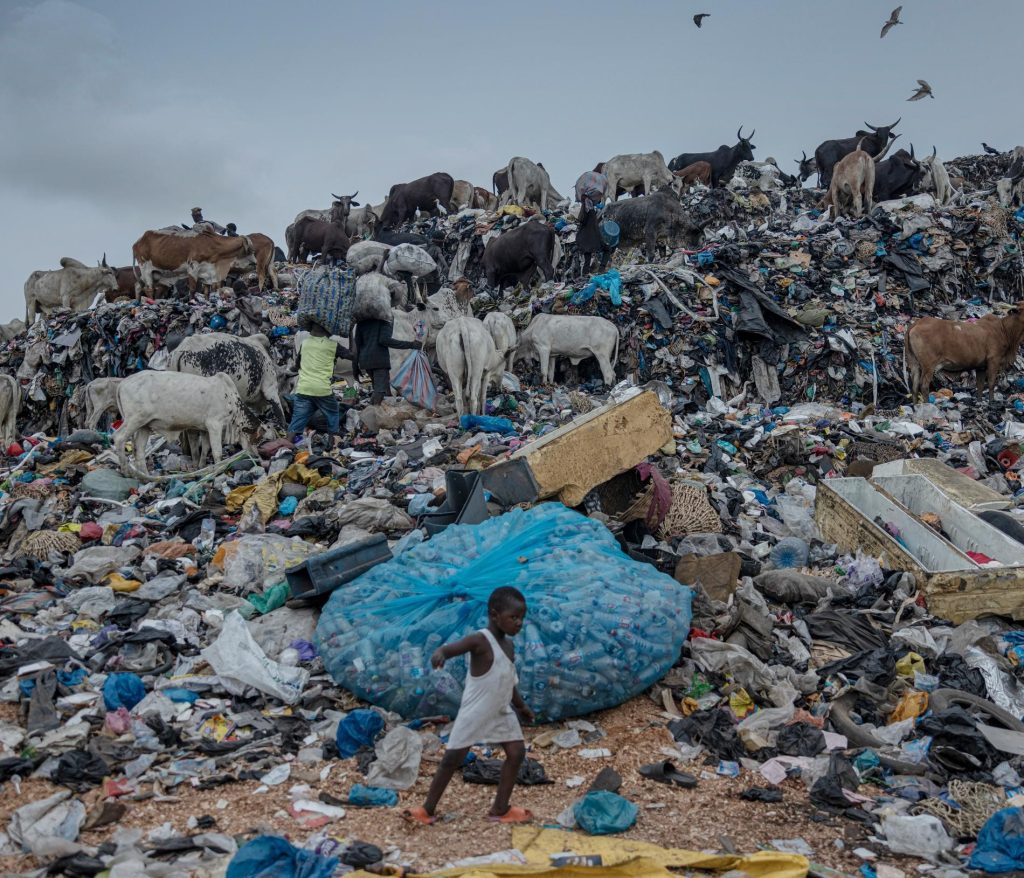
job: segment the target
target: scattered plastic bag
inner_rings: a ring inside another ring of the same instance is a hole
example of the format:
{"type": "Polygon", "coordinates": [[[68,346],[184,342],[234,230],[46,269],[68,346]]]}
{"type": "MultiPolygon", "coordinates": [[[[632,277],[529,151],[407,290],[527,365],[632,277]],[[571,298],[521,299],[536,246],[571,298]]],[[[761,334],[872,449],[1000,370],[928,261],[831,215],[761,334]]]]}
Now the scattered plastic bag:
{"type": "Polygon", "coordinates": [[[340,757],[344,759],[353,757],[357,751],[364,747],[371,745],[384,727],[384,718],[378,711],[367,709],[358,709],[351,712],[340,721],[336,733],[336,742],[340,757]]]}
{"type": "Polygon", "coordinates": [[[114,711],[123,707],[131,711],[146,695],[145,687],[142,681],[135,673],[112,673],[105,679],[103,687],[103,697],[105,706],[108,711],[114,711]]]}
{"type": "Polygon", "coordinates": [[[275,534],[258,534],[252,533],[230,542],[222,543],[211,563],[211,567],[224,571],[224,585],[231,589],[253,588],[273,585],[282,580],[286,569],[297,565],[318,552],[316,547],[298,538],[290,538],[275,534]]]}
{"type": "Polygon", "coordinates": [[[987,820],[978,835],[976,845],[968,864],[970,868],[993,873],[1002,873],[1024,869],[1024,809],[1016,807],[999,810],[987,820]]]}
{"type": "Polygon", "coordinates": [[[604,835],[625,832],[635,823],[638,815],[638,807],[618,794],[602,790],[598,790],[586,794],[572,809],[578,827],[590,835],[604,835]]]}
{"type": "Polygon", "coordinates": [[[254,640],[239,612],[232,612],[225,619],[221,632],[216,641],[201,652],[202,657],[209,663],[227,691],[240,696],[247,685],[289,704],[293,704],[300,698],[308,680],[308,671],[300,668],[284,666],[269,659],[254,640]]]}
{"type": "Polygon", "coordinates": [[[228,865],[225,878],[331,878],[339,863],[336,857],[322,857],[314,853],[296,848],[284,838],[266,835],[257,837],[241,847],[228,865]]]}
{"type": "Polygon", "coordinates": [[[394,506],[386,500],[372,497],[364,497],[338,506],[329,513],[335,524],[342,526],[354,525],[372,533],[379,532],[412,530],[416,523],[402,510],[394,506]]]}
{"type": "Polygon", "coordinates": [[[375,744],[376,758],[370,766],[366,776],[368,785],[385,789],[402,790],[408,789],[415,783],[418,776],[422,750],[422,741],[416,732],[405,726],[396,726],[375,744]]]}
{"type": "Polygon", "coordinates": [[[397,805],[399,800],[397,792],[393,789],[369,786],[357,783],[350,790],[348,798],[348,804],[359,807],[393,807],[397,805]]]}
{"type": "MultiPolygon", "coordinates": [[[[498,785],[505,761],[501,759],[486,759],[478,758],[462,767],[462,778],[464,782],[487,785],[498,785]]],[[[549,784],[554,783],[548,777],[542,764],[535,760],[527,757],[520,766],[516,780],[517,785],[525,786],[549,784]]]]}
{"type": "Polygon", "coordinates": [[[886,839],[886,845],[894,853],[920,857],[925,859],[936,860],[941,853],[952,850],[954,842],[947,833],[940,819],[931,815],[884,814],[881,820],[881,827],[886,839]]]}

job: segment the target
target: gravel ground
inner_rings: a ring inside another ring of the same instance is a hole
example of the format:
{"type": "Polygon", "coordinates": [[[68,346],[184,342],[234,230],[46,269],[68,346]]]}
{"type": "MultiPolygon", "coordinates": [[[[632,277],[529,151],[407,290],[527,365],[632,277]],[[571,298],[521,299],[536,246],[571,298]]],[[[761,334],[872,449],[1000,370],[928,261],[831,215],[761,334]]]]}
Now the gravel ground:
{"type": "MultiPolygon", "coordinates": [[[[783,786],[784,802],[775,804],[742,801],[738,796],[745,787],[766,785],[762,777],[744,771],[735,779],[713,775],[714,765],[679,766],[701,778],[697,789],[684,790],[645,780],[637,772],[638,765],[664,758],[659,749],[673,743],[653,702],[642,696],[621,706],[588,718],[606,731],[608,736],[595,744],[612,750],[610,758],[584,759],[572,750],[556,751],[535,748],[530,754],[542,763],[554,784],[516,788],[513,803],[531,809],[541,825],[555,825],[558,814],[575,800],[603,767],[612,765],[623,777],[621,793],[641,808],[637,824],[623,836],[671,847],[715,851],[732,849],[741,854],[768,847],[773,839],[803,838],[814,852],[813,861],[852,875],[862,862],[851,852],[854,847],[870,847],[864,827],[845,818],[825,817],[809,802],[803,783],[789,780],[783,786]],[[565,781],[575,775],[586,778],[582,788],[569,788],[565,781]]],[[[117,824],[81,834],[84,843],[96,845],[111,837],[116,826],[141,828],[147,832],[166,823],[177,833],[186,834],[188,817],[212,815],[219,831],[242,837],[266,831],[282,834],[299,844],[313,832],[288,813],[289,788],[298,783],[310,783],[313,798],[322,791],[344,799],[353,783],[363,780],[353,760],[335,762],[325,782],[318,779],[323,765],[294,765],[290,781],[259,794],[256,781],[243,781],[203,791],[183,784],[163,798],[143,787],[144,798],[121,797],[128,810],[117,824]]],[[[386,850],[401,851],[397,858],[422,872],[461,858],[489,853],[511,847],[511,829],[485,820],[494,788],[464,783],[457,775],[441,804],[442,821],[432,827],[412,827],[400,818],[400,809],[348,809],[345,818],[331,825],[333,835],[371,842],[386,850]]],[[[20,795],[7,783],[0,797],[0,826],[5,827],[13,809],[61,789],[41,779],[22,782],[20,795]]],[[[424,759],[416,786],[401,794],[400,808],[423,800],[435,763],[424,759]]],[[[0,859],[0,870],[18,873],[36,865],[30,857],[0,859]]],[[[914,864],[892,857],[882,848],[878,859],[911,872],[914,864]]],[[[99,789],[82,795],[90,810],[103,802],[99,789]]],[[[527,731],[528,741],[546,729],[542,727],[527,731]]]]}

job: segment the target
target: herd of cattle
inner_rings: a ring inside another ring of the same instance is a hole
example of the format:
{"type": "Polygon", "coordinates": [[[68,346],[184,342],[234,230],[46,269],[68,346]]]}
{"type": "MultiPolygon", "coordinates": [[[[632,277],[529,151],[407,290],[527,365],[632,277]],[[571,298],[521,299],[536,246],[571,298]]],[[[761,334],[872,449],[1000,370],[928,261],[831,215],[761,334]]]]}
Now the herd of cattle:
{"type": "MultiPolygon", "coordinates": [[[[323,261],[345,262],[357,272],[356,295],[380,295],[390,308],[396,339],[412,340],[425,322],[425,345],[450,380],[458,414],[485,412],[487,392],[519,358],[537,359],[542,380],[553,381],[556,359],[595,359],[605,384],[614,383],[619,341],[616,325],[599,317],[538,314],[520,336],[511,320],[499,311],[480,321],[469,312],[470,284],[464,278],[423,297],[417,310],[411,310],[411,272],[389,272],[390,257],[405,250],[423,255],[420,263],[434,269],[440,255],[433,240],[402,227],[418,215],[470,211],[492,213],[507,204],[540,211],[533,218],[487,239],[481,258],[481,273],[492,290],[510,283],[530,284],[538,272],[550,281],[560,260],[559,239],[543,212],[550,206],[567,204],[541,163],[517,156],[493,174],[489,190],[440,172],[393,186],[381,205],[360,204],[354,195],[335,196],[328,211],[302,211],[284,233],[290,262],[302,262],[317,253],[323,261]]],[[[698,245],[707,218],[680,196],[692,187],[728,188],[742,165],[761,191],[802,186],[814,171],[833,215],[860,216],[876,202],[929,190],[944,204],[962,182],[951,178],[935,153],[923,159],[903,149],[886,158],[897,137],[894,124],[857,131],[853,137],[823,142],[809,159],[804,153],[796,176],[785,175],[774,161],[754,162],[752,134],[708,153],[682,153],[667,163],[660,152],[617,155],[579,176],[573,193],[580,204],[575,247],[585,273],[594,254],[606,258],[612,246],[597,225],[611,219],[618,227],[619,244],[644,246],[650,256],[660,243],[698,245]]],[[[75,403],[93,429],[105,412],[118,412],[125,421],[114,442],[123,468],[127,471],[126,443],[132,439],[136,452],[135,473],[145,473],[144,451],[149,434],[181,435],[199,458],[208,449],[218,461],[225,442],[252,443],[262,427],[256,413],[266,412],[283,428],[285,413],[281,402],[295,379],[275,367],[266,337],[208,333],[186,339],[173,353],[167,372],[145,371],[124,379],[101,378],[84,387],[75,403]]],[[[25,285],[26,321],[59,308],[85,310],[95,299],[221,287],[230,274],[255,271],[260,290],[268,280],[276,289],[275,243],[265,234],[222,235],[200,222],[190,229],[171,227],[146,232],[134,243],[132,267],[89,266],[65,257],[59,270],[34,272],[25,285]]],[[[1018,315],[985,323],[986,338],[972,339],[970,356],[950,355],[987,375],[990,387],[1019,342],[1018,315]],[[995,344],[1012,324],[1015,345],[995,344]]],[[[939,327],[916,328],[907,335],[908,360],[916,386],[927,386],[935,368],[956,369],[957,363],[932,354],[955,347],[939,327]]],[[[12,378],[0,379],[0,428],[6,441],[12,437],[20,393],[12,378]]],[[[1024,187],[1024,149],[1017,147],[999,198],[1019,201],[1024,187]]],[[[405,354],[391,352],[396,369],[405,354]]]]}
{"type": "MultiPolygon", "coordinates": [[[[816,172],[824,196],[821,203],[838,215],[858,217],[869,211],[874,203],[925,191],[932,192],[940,203],[948,203],[963,181],[949,175],[934,149],[930,157],[918,158],[914,150],[899,149],[886,157],[900,135],[895,133],[896,123],[859,130],[851,137],[823,141],[810,159],[804,152],[795,175],[785,174],[772,159],[755,163],[753,138],[738,130],[736,144],[707,152],[680,154],[667,163],[660,152],[617,155],[582,175],[575,189],[580,202],[580,181],[599,179],[604,209],[581,213],[580,229],[608,218],[618,224],[623,245],[643,245],[650,253],[661,241],[697,243],[702,226],[680,202],[681,191],[700,184],[713,188],[728,186],[741,166],[758,176],[758,188],[801,186],[816,172]]],[[[262,233],[224,237],[200,222],[192,229],[169,227],[145,232],[132,246],[133,266],[109,268],[105,258],[95,269],[66,257],[58,270],[34,272],[25,283],[26,321],[59,307],[83,310],[101,293],[111,300],[117,296],[164,295],[220,286],[231,272],[256,271],[261,290],[267,281],[277,288],[274,241],[262,233]]],[[[507,203],[545,209],[568,201],[555,189],[542,163],[516,156],[492,175],[490,190],[441,172],[392,186],[385,201],[378,205],[360,204],[354,195],[335,196],[329,210],[303,210],[285,230],[288,261],[303,262],[315,254],[334,262],[344,261],[353,242],[369,239],[390,247],[403,243],[430,249],[428,238],[401,228],[416,215],[468,210],[493,211],[507,203]]],[[[481,259],[489,287],[529,280],[539,272],[550,280],[557,264],[555,234],[543,221],[527,232],[490,239],[481,259]]],[[[1024,150],[1018,148],[1006,179],[999,182],[999,198],[1006,204],[1024,197],[1024,150]]],[[[577,250],[584,259],[608,247],[597,235],[580,234],[577,250]]]]}

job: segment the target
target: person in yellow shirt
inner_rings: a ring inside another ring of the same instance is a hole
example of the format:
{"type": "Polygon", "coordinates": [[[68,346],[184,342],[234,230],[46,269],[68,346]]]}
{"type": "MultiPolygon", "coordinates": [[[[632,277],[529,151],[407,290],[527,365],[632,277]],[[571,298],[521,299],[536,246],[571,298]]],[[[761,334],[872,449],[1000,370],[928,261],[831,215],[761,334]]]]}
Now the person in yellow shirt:
{"type": "Polygon", "coordinates": [[[311,335],[300,346],[298,365],[298,380],[295,389],[293,411],[288,430],[290,435],[300,437],[316,410],[322,411],[331,435],[337,435],[340,427],[340,406],[332,391],[332,382],[336,360],[353,358],[349,350],[332,339],[323,327],[312,321],[307,321],[306,326],[311,335]]]}

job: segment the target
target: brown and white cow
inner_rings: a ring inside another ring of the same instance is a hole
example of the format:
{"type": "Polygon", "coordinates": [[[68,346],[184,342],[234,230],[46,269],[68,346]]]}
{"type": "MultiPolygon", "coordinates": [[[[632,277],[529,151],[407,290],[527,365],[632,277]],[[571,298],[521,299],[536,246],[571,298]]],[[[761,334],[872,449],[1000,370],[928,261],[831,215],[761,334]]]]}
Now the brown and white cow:
{"type": "Polygon", "coordinates": [[[703,161],[698,161],[672,173],[680,180],[683,187],[688,188],[697,183],[710,187],[712,176],[712,168],[709,162],[703,161]]]}
{"type": "Polygon", "coordinates": [[[207,233],[186,236],[149,230],[133,244],[133,264],[140,265],[140,279],[142,288],[151,293],[153,289],[153,269],[168,271],[183,271],[188,263],[209,263],[214,264],[217,282],[222,283],[237,259],[253,254],[253,242],[246,236],[230,237],[207,233]]]}

